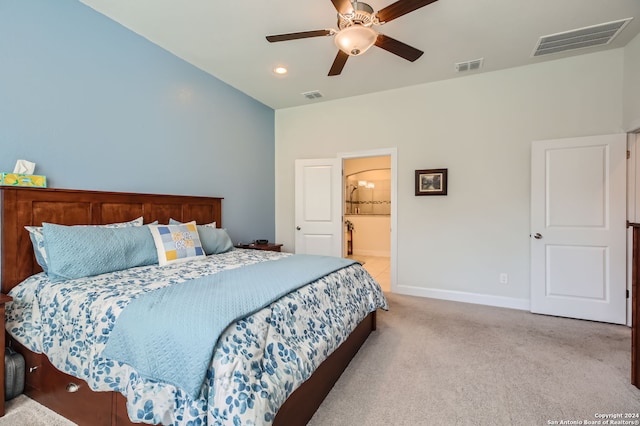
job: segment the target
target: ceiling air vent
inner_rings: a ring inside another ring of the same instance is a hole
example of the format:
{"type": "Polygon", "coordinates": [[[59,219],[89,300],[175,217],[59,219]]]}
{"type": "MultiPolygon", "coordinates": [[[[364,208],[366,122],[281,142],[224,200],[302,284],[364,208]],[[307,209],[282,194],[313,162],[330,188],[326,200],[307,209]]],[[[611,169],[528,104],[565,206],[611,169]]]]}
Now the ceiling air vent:
{"type": "Polygon", "coordinates": [[[538,42],[533,52],[532,56],[538,56],[571,50],[601,45],[610,43],[622,30],[632,18],[628,18],[622,20],[605,23],[541,37],[538,42]]]}
{"type": "Polygon", "coordinates": [[[470,71],[480,69],[483,63],[483,58],[478,59],[464,62],[460,62],[455,64],[455,71],[458,72],[470,71]]]}
{"type": "Polygon", "coordinates": [[[308,99],[311,100],[317,99],[323,97],[323,96],[320,91],[315,90],[317,91],[311,91],[302,93],[303,96],[308,99]]]}

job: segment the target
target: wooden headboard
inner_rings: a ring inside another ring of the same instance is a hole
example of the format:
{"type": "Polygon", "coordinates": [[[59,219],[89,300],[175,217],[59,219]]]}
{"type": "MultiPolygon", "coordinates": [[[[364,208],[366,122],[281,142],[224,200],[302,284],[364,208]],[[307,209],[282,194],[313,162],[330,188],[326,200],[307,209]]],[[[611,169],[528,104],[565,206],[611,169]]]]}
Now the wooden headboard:
{"type": "Polygon", "coordinates": [[[145,224],[156,220],[160,223],[167,223],[170,218],[183,222],[195,220],[199,223],[210,223],[214,221],[221,227],[221,198],[209,197],[166,195],[55,189],[0,187],[1,253],[1,290],[5,294],[16,285],[29,276],[42,271],[35,259],[29,235],[24,226],[40,226],[45,222],[68,225],[87,224],[96,225],[128,221],[142,216],[145,224]]]}

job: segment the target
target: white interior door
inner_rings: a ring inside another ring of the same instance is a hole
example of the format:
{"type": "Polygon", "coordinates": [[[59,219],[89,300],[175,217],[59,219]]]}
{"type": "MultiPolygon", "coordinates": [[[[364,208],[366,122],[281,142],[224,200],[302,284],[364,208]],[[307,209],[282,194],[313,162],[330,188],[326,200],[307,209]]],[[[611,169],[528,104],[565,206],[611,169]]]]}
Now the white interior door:
{"type": "Polygon", "coordinates": [[[533,142],[532,148],[531,233],[531,311],[537,313],[623,324],[626,318],[626,134],[598,136],[533,142]]]}
{"type": "Polygon", "coordinates": [[[342,194],[342,173],[341,160],[337,159],[304,159],[295,161],[295,220],[296,226],[295,253],[324,255],[342,257],[342,208],[341,204],[342,194]]]}

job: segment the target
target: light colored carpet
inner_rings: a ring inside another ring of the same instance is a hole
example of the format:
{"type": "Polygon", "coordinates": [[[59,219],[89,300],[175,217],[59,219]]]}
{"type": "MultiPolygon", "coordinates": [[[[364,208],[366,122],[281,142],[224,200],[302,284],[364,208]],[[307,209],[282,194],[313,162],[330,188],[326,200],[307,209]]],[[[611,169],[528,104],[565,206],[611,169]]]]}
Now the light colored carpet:
{"type": "Polygon", "coordinates": [[[53,411],[37,403],[24,395],[19,396],[7,402],[5,408],[5,416],[0,418],[0,426],[74,426],[75,424],[62,417],[53,411]]]}
{"type": "Polygon", "coordinates": [[[378,329],[370,336],[312,419],[310,426],[456,425],[547,425],[554,421],[595,421],[598,413],[640,413],[640,390],[630,385],[630,327],[538,315],[522,311],[390,294],[390,312],[378,312],[378,329]]]}
{"type": "MultiPolygon", "coordinates": [[[[530,314],[524,311],[388,294],[391,310],[378,313],[378,330],[372,333],[310,422],[310,426],[465,425],[548,425],[555,421],[595,421],[598,413],[640,413],[640,390],[630,385],[630,328],[622,326],[530,314]]],[[[6,416],[0,420],[0,426],[66,426],[71,424],[23,395],[9,402],[6,416]]]]}

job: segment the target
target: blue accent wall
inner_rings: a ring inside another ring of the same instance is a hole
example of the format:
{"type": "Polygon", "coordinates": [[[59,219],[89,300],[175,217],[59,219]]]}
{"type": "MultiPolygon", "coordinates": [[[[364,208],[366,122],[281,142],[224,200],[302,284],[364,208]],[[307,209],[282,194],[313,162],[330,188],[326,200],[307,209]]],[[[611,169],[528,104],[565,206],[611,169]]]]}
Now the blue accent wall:
{"type": "Polygon", "coordinates": [[[270,108],[162,49],[76,0],[0,0],[0,171],[12,172],[18,158],[37,163],[36,174],[46,175],[50,187],[79,189],[214,196],[223,197],[223,223],[235,242],[264,238],[273,240],[275,232],[274,141],[274,111],[270,108]]]}

